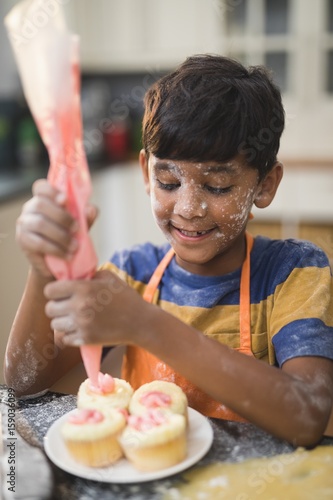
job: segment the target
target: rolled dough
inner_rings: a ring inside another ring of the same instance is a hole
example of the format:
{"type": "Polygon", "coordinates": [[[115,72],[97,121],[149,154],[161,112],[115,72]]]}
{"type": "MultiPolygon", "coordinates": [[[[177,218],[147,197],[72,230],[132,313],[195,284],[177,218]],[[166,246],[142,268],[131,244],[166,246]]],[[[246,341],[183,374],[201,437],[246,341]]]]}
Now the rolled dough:
{"type": "Polygon", "coordinates": [[[319,446],[311,451],[300,448],[291,453],[282,454],[267,458],[250,459],[236,463],[221,462],[192,470],[183,476],[184,483],[176,487],[171,488],[165,496],[165,500],[218,500],[222,499],[235,500],[333,500],[333,446],[319,446]]]}

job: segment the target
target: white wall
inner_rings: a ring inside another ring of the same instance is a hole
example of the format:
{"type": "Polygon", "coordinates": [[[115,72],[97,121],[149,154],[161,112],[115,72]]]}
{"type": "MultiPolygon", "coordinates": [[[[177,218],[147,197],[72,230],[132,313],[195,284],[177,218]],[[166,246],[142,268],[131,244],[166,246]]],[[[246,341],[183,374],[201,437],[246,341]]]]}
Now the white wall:
{"type": "Polygon", "coordinates": [[[3,382],[3,361],[7,340],[24,287],[28,270],[28,263],[15,241],[15,228],[16,220],[21,211],[22,205],[29,196],[25,196],[4,204],[0,205],[0,383],[3,382]]]}

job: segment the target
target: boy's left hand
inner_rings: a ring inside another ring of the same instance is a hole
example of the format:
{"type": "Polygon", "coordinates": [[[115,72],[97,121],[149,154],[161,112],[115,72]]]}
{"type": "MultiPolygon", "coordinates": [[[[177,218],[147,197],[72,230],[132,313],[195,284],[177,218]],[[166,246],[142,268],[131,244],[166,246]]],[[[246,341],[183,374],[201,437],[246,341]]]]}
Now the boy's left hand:
{"type": "Polygon", "coordinates": [[[63,333],[62,341],[66,344],[71,345],[96,344],[112,345],[133,343],[133,339],[138,331],[136,325],[146,303],[137,292],[130,287],[114,274],[108,271],[99,271],[92,280],[64,280],[52,282],[46,285],[44,293],[48,301],[45,308],[46,315],[51,318],[51,328],[63,333]]]}

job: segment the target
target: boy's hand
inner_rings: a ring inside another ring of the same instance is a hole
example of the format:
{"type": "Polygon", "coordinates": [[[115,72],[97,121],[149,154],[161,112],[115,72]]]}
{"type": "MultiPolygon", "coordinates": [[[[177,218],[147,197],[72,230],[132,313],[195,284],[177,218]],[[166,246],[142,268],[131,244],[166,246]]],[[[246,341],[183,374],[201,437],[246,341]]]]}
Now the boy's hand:
{"type": "MultiPolygon", "coordinates": [[[[50,278],[52,275],[46,264],[45,259],[45,255],[52,255],[64,259],[71,259],[78,248],[78,243],[75,238],[75,234],[78,228],[77,223],[66,208],[66,196],[62,193],[50,185],[47,180],[39,180],[34,183],[32,188],[33,196],[29,201],[24,204],[21,214],[17,220],[16,239],[36,272],[44,277],[50,278]]],[[[87,217],[89,228],[97,215],[97,210],[93,207],[89,205],[87,208],[87,217]]]]}
{"type": "Polygon", "coordinates": [[[114,345],[132,343],[135,335],[139,333],[139,320],[144,317],[144,307],[146,303],[137,292],[130,287],[114,274],[108,271],[99,271],[92,280],[58,281],[47,284],[44,290],[44,294],[49,301],[46,305],[45,311],[47,316],[51,318],[51,327],[55,330],[64,332],[62,339],[65,344],[73,345],[92,344],[114,345]]]}

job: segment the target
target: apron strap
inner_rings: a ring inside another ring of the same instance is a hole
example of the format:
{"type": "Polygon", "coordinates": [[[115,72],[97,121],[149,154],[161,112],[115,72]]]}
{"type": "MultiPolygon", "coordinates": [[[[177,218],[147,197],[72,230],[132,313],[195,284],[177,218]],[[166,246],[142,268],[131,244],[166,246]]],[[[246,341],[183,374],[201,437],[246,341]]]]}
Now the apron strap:
{"type": "MultiPolygon", "coordinates": [[[[253,355],[251,348],[251,329],[250,306],[250,253],[252,249],[254,240],[252,236],[246,231],[246,256],[241,270],[240,291],[240,347],[235,349],[249,355],[253,355]]],[[[166,269],[175,254],[172,246],[162,259],[156,268],[147,285],[143,295],[143,299],[150,303],[153,301],[155,293],[166,269]]]]}
{"type": "Polygon", "coordinates": [[[167,267],[171,261],[175,253],[172,246],[162,259],[156,268],[148,283],[143,295],[143,299],[150,303],[152,303],[154,296],[160,282],[165,271],[167,267]]]}
{"type": "Polygon", "coordinates": [[[253,237],[250,233],[246,232],[246,256],[242,266],[240,286],[240,346],[237,350],[249,355],[253,355],[251,348],[251,321],[250,310],[251,306],[250,295],[250,254],[254,243],[253,237]]]}

